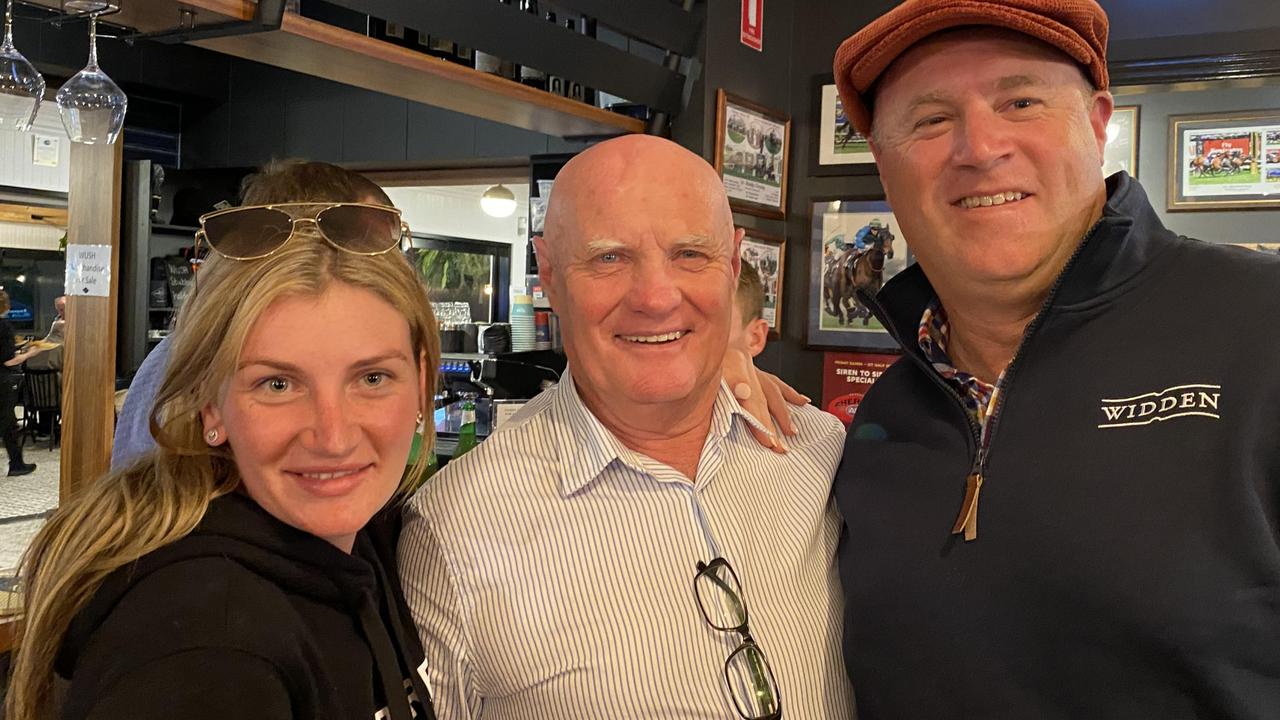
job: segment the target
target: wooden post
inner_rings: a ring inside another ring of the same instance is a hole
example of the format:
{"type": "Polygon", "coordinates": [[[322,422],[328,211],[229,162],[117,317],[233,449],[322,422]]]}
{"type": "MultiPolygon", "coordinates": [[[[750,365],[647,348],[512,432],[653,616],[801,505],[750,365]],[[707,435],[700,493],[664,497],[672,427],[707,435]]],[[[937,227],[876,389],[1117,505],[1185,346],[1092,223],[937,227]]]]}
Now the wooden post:
{"type": "Polygon", "coordinates": [[[109,245],[111,249],[111,280],[109,297],[68,295],[63,365],[60,497],[65,500],[91,480],[109,470],[114,423],[115,369],[123,139],[111,145],[71,144],[68,245],[109,245]]]}

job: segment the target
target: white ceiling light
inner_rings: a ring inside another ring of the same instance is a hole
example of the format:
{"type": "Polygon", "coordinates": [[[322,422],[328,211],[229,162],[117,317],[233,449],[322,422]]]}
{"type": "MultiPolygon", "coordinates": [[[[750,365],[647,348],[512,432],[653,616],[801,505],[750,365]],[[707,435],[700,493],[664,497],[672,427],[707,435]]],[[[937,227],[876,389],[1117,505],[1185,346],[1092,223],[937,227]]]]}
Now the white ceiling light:
{"type": "Polygon", "coordinates": [[[517,206],[515,195],[511,190],[499,184],[487,188],[481,196],[480,203],[482,210],[488,215],[499,218],[507,217],[513,214],[517,206]]]}

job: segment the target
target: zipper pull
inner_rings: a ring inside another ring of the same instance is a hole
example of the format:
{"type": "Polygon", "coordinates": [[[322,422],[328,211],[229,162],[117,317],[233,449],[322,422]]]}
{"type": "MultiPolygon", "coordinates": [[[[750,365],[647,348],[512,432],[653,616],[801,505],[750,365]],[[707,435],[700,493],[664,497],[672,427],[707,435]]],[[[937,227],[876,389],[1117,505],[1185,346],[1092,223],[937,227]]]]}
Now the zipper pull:
{"type": "Polygon", "coordinates": [[[951,532],[953,535],[963,532],[965,542],[976,540],[977,532],[978,501],[983,481],[982,471],[977,471],[967,476],[965,497],[959,514],[951,532]]]}

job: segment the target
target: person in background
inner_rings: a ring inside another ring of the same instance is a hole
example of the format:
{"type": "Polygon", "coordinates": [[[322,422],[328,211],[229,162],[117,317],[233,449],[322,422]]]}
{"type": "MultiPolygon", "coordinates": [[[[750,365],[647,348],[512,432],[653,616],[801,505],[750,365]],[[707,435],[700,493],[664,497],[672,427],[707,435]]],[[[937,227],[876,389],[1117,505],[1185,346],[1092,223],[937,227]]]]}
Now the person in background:
{"type": "Polygon", "coordinates": [[[60,296],[55,299],[53,303],[56,315],[44,340],[50,343],[62,344],[65,340],[65,323],[66,325],[65,312],[67,299],[66,296],[60,296]]]}
{"type": "Polygon", "coordinates": [[[1122,171],[1104,179],[1101,168],[1113,98],[1107,90],[1107,15],[1094,0],[906,0],[847,39],[834,56],[835,78],[845,109],[869,143],[897,223],[918,261],[865,301],[902,345],[905,355],[878,379],[857,410],[834,490],[846,521],[839,561],[845,595],[845,656],[862,720],[922,718],[1258,719],[1280,717],[1280,379],[1280,339],[1273,330],[1280,311],[1280,258],[1180,237],[1164,226],[1139,183],[1122,171]]]}
{"type": "MultiPolygon", "coordinates": [[[[309,184],[306,203],[238,207],[202,217],[199,238],[213,249],[170,335],[169,358],[150,418],[157,447],[125,468],[92,481],[50,515],[23,558],[19,576],[26,592],[5,716],[10,720],[110,720],[254,718],[258,720],[432,717],[420,646],[398,588],[393,561],[381,552],[374,517],[399,517],[395,501],[425,468],[427,452],[406,473],[406,462],[416,432],[431,446],[430,412],[439,353],[436,322],[419,277],[399,251],[406,230],[394,208],[316,199],[339,197],[350,188],[309,184]]],[[[299,197],[296,166],[256,176],[245,197],[259,200],[299,197]]]]}
{"type": "MultiPolygon", "coordinates": [[[[65,316],[66,296],[58,296],[54,301],[56,316],[52,322],[48,333],[41,343],[54,345],[33,344],[26,352],[25,370],[48,371],[61,370],[63,366],[66,321],[65,316]]],[[[54,414],[42,410],[36,412],[36,437],[46,437],[53,432],[54,414]]]]}
{"type": "MultiPolygon", "coordinates": [[[[260,174],[247,177],[241,191],[243,204],[264,204],[284,202],[357,202],[394,207],[390,199],[380,187],[362,175],[328,163],[293,160],[271,162],[260,174]],[[262,182],[262,178],[271,178],[269,183],[262,182]]],[[[168,360],[170,341],[165,337],[146,357],[132,380],[117,422],[113,441],[111,470],[123,469],[156,447],[150,425],[151,412],[168,360]]]]}
{"type": "Polygon", "coordinates": [[[17,354],[15,335],[12,327],[5,318],[11,307],[9,296],[5,291],[0,290],[0,361],[5,369],[0,372],[0,437],[3,441],[9,460],[7,475],[11,477],[31,474],[36,468],[36,463],[25,463],[15,408],[19,398],[17,386],[20,379],[7,369],[17,367],[38,353],[35,349],[17,354]]]}
{"type": "Polygon", "coordinates": [[[757,423],[746,414],[721,377],[732,319],[742,231],[735,231],[722,182],[705,160],[666,140],[638,134],[599,143],[570,160],[558,174],[543,237],[535,238],[542,283],[560,319],[569,366],[558,385],[538,395],[497,433],[435,475],[408,503],[400,547],[401,581],[423,639],[437,712],[441,718],[587,718],[718,717],[839,719],[853,717],[853,695],[839,656],[839,587],[833,564],[839,523],[829,492],[844,434],[839,420],[810,406],[794,409],[797,432],[784,455],[758,443],[747,429],[757,423]]]}
{"type": "Polygon", "coordinates": [[[54,299],[54,305],[56,316],[45,339],[47,342],[64,343],[65,327],[65,311],[67,299],[66,296],[60,296],[54,299]]]}
{"type": "Polygon", "coordinates": [[[764,289],[759,273],[750,263],[744,260],[741,264],[741,269],[737,283],[728,343],[730,347],[736,348],[752,358],[758,355],[764,348],[768,338],[769,329],[768,322],[763,319],[764,289]]]}

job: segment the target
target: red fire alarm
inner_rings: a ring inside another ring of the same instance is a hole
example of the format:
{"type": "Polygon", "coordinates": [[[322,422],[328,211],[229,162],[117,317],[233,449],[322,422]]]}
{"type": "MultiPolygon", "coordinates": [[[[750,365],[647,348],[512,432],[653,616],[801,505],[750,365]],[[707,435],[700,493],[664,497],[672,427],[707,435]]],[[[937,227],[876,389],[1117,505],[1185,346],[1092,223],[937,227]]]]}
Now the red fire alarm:
{"type": "Polygon", "coordinates": [[[763,6],[764,0],[741,0],[740,42],[745,45],[757,51],[762,51],[763,37],[763,6]]]}

